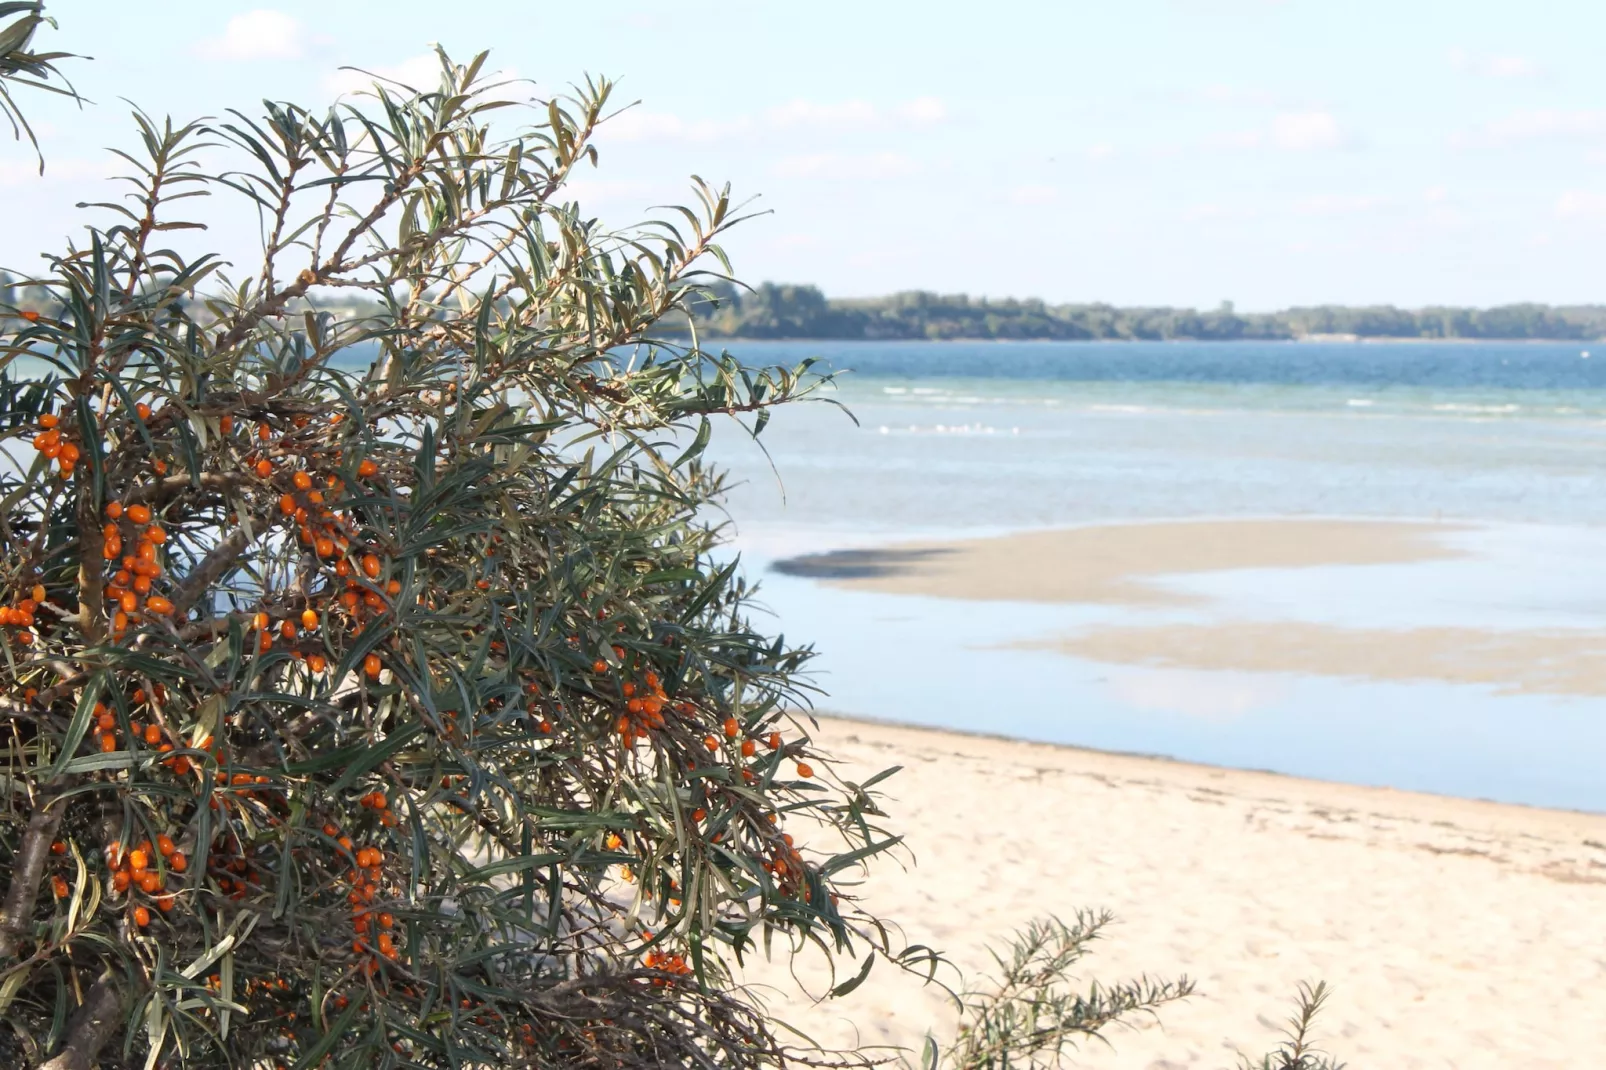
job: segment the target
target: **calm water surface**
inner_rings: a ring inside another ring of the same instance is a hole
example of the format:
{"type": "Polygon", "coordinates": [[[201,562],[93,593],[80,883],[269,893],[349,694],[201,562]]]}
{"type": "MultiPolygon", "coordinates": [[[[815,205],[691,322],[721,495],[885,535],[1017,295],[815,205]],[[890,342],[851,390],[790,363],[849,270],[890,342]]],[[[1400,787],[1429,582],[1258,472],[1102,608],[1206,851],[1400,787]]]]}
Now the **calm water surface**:
{"type": "MultiPolygon", "coordinates": [[[[1202,517],[1333,516],[1476,521],[1467,557],[1456,562],[1215,574],[1186,580],[1217,598],[1212,619],[1301,619],[1361,627],[1599,628],[1606,619],[1606,353],[1570,344],[1196,344],[730,343],[748,362],[789,362],[815,355],[847,373],[831,393],[859,422],[826,404],[785,409],[762,435],[768,457],[733,433],[716,436],[714,454],[741,481],[726,506],[752,571],[790,554],[921,536],[966,536],[1061,525],[1202,517]]],[[[1105,665],[1004,644],[1140,617],[1122,608],[969,603],[846,592],[765,571],[764,594],[781,630],[819,647],[820,707],[847,713],[1351,781],[1545,805],[1606,810],[1606,699],[1502,694],[1489,687],[1105,665]]]]}

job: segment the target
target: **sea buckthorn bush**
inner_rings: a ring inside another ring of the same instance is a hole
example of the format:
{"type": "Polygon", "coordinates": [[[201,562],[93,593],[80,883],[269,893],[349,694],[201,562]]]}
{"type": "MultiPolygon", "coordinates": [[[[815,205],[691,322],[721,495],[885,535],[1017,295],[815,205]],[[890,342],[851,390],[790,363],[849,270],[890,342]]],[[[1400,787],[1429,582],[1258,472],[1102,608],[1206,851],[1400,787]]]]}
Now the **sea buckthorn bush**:
{"type": "Polygon", "coordinates": [[[879,954],[912,969],[925,952],[899,947],[843,882],[890,844],[870,783],[843,783],[809,738],[800,673],[809,655],[749,626],[747,588],[706,513],[723,485],[702,454],[717,415],[759,432],[770,407],[805,396],[820,380],[806,367],[755,369],[699,348],[688,312],[729,270],[717,241],[739,218],[726,191],[695,181],[695,204],[625,232],[605,230],[566,195],[576,169],[597,164],[592,135],[608,114],[611,84],[592,80],[566,98],[519,103],[524,90],[443,56],[441,85],[422,92],[388,83],[324,113],[278,102],[216,121],[174,124],[138,114],[126,198],[98,206],[104,222],[18,287],[34,301],[0,309],[0,704],[7,725],[0,837],[0,1062],[57,1068],[759,1066],[826,1059],[794,1048],[731,978],[744,953],[852,955],[846,990],[879,954]],[[260,220],[261,261],[243,272],[202,250],[191,207],[260,220]]]}

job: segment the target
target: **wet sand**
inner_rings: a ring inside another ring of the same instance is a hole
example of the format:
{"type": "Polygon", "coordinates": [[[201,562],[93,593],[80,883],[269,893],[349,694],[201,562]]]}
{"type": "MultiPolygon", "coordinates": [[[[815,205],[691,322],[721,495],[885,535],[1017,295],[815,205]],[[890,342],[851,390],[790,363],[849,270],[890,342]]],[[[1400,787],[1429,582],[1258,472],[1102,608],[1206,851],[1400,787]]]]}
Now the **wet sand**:
{"type": "MultiPolygon", "coordinates": [[[[1327,1047],[1353,1067],[1570,1070],[1606,1047],[1606,817],[1523,808],[910,728],[821,719],[821,750],[840,757],[839,775],[856,781],[892,764],[905,768],[884,784],[891,826],[908,835],[910,869],[882,860],[863,889],[869,905],[902,925],[906,938],[941,948],[969,972],[987,966],[985,946],[1037,915],[1106,907],[1120,918],[1085,964],[1084,979],[1190,975],[1200,994],[1163,1012],[1159,1025],[1112,1033],[1113,1051],[1095,1043],[1081,1052],[1077,1066],[1169,1070],[1234,1066],[1236,1048],[1258,1056],[1274,1043],[1298,981],[1325,979],[1336,989],[1318,1030],[1327,1047]]],[[[956,1017],[941,993],[897,974],[882,963],[858,991],[839,1001],[811,1006],[780,967],[758,968],[749,975],[792,991],[776,1007],[825,1042],[918,1045],[927,1028],[950,1037],[956,1017]]]]}
{"type": "Polygon", "coordinates": [[[1238,569],[1407,563],[1454,558],[1462,552],[1442,544],[1442,536],[1466,529],[1454,525],[1380,521],[1277,519],[1174,522],[1092,526],[941,543],[919,542],[870,549],[835,551],[792,558],[775,564],[777,572],[819,579],[846,588],[959,599],[1122,604],[1145,606],[1183,605],[1201,600],[1151,583],[1162,575],[1238,569]]]}

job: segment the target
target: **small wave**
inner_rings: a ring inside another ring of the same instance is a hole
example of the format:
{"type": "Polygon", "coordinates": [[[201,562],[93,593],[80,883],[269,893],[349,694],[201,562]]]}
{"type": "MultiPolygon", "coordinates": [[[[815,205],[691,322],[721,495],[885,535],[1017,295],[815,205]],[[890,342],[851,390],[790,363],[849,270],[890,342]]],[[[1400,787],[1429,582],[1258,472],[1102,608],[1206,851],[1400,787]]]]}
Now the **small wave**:
{"type": "Polygon", "coordinates": [[[1483,414],[1502,414],[1520,411],[1522,407],[1516,404],[1492,405],[1485,405],[1454,403],[1444,403],[1431,406],[1433,411],[1442,412],[1457,412],[1483,414]]]}
{"type": "Polygon", "coordinates": [[[1088,406],[1088,411],[1099,412],[1134,414],[1148,413],[1155,410],[1147,406],[1128,404],[1096,404],[1088,406]]]}
{"type": "Polygon", "coordinates": [[[908,389],[901,387],[882,387],[883,393],[891,395],[900,395],[908,393],[908,389]]]}
{"type": "Polygon", "coordinates": [[[1346,404],[1351,407],[1372,407],[1377,403],[1371,399],[1363,399],[1351,398],[1346,401],[1346,404]]]}

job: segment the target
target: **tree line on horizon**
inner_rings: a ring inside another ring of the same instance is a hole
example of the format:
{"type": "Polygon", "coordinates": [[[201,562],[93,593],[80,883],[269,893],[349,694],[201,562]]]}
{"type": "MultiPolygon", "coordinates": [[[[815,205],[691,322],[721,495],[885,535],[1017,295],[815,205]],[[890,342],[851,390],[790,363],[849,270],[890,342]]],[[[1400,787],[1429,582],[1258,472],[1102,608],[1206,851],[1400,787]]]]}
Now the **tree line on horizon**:
{"type": "Polygon", "coordinates": [[[711,336],[762,339],[927,340],[1289,340],[1328,335],[1351,335],[1362,338],[1592,341],[1606,337],[1606,305],[1553,306],[1526,302],[1489,308],[1439,307],[1404,309],[1386,305],[1357,307],[1329,305],[1291,308],[1270,313],[1239,313],[1229,301],[1210,311],[1168,307],[1119,307],[1104,303],[1049,304],[1039,299],[993,299],[910,290],[874,298],[831,299],[816,286],[766,283],[748,291],[725,285],[716,300],[698,308],[698,329],[711,336]]]}

